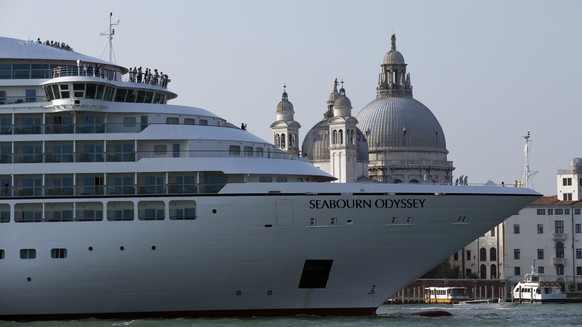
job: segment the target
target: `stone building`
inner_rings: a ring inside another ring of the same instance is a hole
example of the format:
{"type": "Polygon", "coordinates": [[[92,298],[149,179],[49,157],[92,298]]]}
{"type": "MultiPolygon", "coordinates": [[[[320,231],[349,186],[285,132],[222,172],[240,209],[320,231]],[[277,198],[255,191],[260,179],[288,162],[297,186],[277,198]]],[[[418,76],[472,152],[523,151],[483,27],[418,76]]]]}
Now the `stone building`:
{"type": "Polygon", "coordinates": [[[569,169],[560,169],[557,173],[557,194],[552,196],[543,196],[505,221],[505,278],[512,284],[517,283],[525,273],[531,272],[532,266],[539,274],[545,274],[548,279],[559,281],[564,291],[582,291],[582,193],[582,158],[575,158],[571,161],[569,169]]]}

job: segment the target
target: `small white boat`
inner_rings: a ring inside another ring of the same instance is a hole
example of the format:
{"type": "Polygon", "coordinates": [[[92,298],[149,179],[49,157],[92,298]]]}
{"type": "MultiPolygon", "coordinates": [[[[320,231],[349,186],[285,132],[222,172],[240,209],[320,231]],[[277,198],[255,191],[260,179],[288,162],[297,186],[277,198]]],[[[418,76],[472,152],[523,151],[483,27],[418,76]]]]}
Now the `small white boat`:
{"type": "Polygon", "coordinates": [[[546,303],[551,302],[565,302],[567,296],[565,292],[562,291],[560,284],[556,281],[552,281],[544,280],[544,275],[536,272],[534,267],[532,267],[532,271],[524,276],[524,279],[515,286],[512,292],[513,301],[516,302],[546,303]]]}

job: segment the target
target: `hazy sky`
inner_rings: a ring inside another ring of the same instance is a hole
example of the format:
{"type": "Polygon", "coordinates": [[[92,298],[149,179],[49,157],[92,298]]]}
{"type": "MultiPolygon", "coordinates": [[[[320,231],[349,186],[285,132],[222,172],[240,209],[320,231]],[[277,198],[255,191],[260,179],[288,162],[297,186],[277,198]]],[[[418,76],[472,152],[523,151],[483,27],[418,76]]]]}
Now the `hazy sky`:
{"type": "Polygon", "coordinates": [[[168,87],[179,95],[172,103],[207,108],[236,125],[246,122],[250,131],[271,142],[270,124],[275,120],[275,111],[285,83],[298,120],[302,125],[300,138],[322,118],[335,77],[345,80],[346,92],[352,103],[354,116],[373,99],[383,57],[390,48],[390,36],[396,32],[398,49],[404,56],[414,89],[413,96],[433,111],[443,128],[455,177],[468,174],[470,183],[483,183],[490,179],[510,183],[522,176],[524,135],[530,130],[532,142],[530,164],[532,170],[539,171],[533,178],[533,188],[547,195],[556,194],[556,170],[568,167],[572,157],[582,157],[582,71],[582,1],[506,1],[411,1],[277,0],[139,1],[102,0],[93,2],[54,0],[48,1],[0,0],[0,34],[7,37],[61,41],[86,55],[107,59],[107,39],[99,34],[108,30],[110,11],[121,23],[115,27],[114,52],[117,64],[129,67],[138,66],[156,68],[169,75],[172,81],[168,87]]]}

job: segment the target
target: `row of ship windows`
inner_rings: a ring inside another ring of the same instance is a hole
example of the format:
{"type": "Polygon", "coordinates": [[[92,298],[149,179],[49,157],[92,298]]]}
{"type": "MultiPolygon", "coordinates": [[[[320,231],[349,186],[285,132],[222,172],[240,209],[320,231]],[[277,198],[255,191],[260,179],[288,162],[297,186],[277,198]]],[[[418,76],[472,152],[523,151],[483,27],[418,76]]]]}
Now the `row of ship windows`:
{"type": "Polygon", "coordinates": [[[133,221],[136,215],[139,220],[147,221],[156,220],[165,220],[168,215],[170,220],[195,220],[197,217],[195,201],[189,200],[172,200],[167,204],[163,201],[139,201],[136,208],[134,203],[130,201],[111,201],[106,204],[106,211],[104,211],[104,205],[100,202],[77,202],[55,203],[18,203],[13,206],[13,213],[9,204],[0,204],[0,223],[10,223],[12,214],[14,217],[14,222],[20,223],[35,222],[59,222],[82,221],[103,221],[105,218],[108,221],[133,221]]]}
{"type": "Polygon", "coordinates": [[[60,99],[87,99],[119,102],[136,103],[143,103],[166,104],[166,97],[164,93],[149,91],[124,88],[119,88],[103,84],[89,83],[73,83],[72,86],[68,83],[59,83],[44,86],[48,101],[60,99]]]}
{"type": "Polygon", "coordinates": [[[171,158],[209,156],[219,157],[230,156],[239,156],[263,158],[281,158],[289,155],[284,153],[272,153],[268,147],[266,155],[263,147],[230,145],[227,150],[181,150],[180,143],[164,144],[147,144],[137,146],[145,150],[135,151],[136,144],[132,142],[105,141],[31,141],[29,142],[0,142],[0,163],[31,163],[80,162],[133,162],[145,158],[173,157],[171,158]]]}
{"type": "MultiPolygon", "coordinates": [[[[12,115],[0,114],[0,134],[8,135],[15,134],[21,135],[32,134],[69,134],[78,133],[82,134],[93,133],[117,133],[140,132],[150,125],[161,124],[164,122],[150,123],[147,116],[141,116],[138,124],[138,117],[133,116],[117,117],[110,119],[119,121],[118,123],[106,122],[106,115],[95,115],[78,113],[77,118],[72,115],[45,115],[44,120],[42,114],[38,114],[16,115],[13,120],[12,115]]],[[[182,125],[194,125],[209,126],[209,119],[198,118],[182,118],[182,125]]],[[[175,125],[180,124],[180,117],[166,117],[165,124],[170,124],[175,125]]]]}
{"type": "MultiPolygon", "coordinates": [[[[54,248],[50,250],[51,258],[56,259],[62,259],[67,258],[67,249],[63,248],[54,248]]],[[[36,249],[20,249],[19,253],[20,255],[20,259],[36,259],[37,256],[36,249]]],[[[2,260],[6,258],[4,249],[0,249],[0,260],[2,260]]]]}
{"type": "Polygon", "coordinates": [[[181,172],[169,173],[161,172],[153,173],[118,173],[68,174],[50,174],[0,175],[0,197],[76,195],[80,196],[89,195],[124,195],[147,194],[177,194],[216,193],[227,183],[227,176],[218,172],[181,172]],[[198,181],[205,181],[199,184],[198,181]]]}
{"type": "MultiPolygon", "coordinates": [[[[310,217],[307,221],[307,227],[334,227],[338,226],[338,219],[334,217],[327,219],[319,219],[314,217],[310,217]]],[[[405,225],[413,225],[413,217],[409,216],[405,218],[400,220],[399,217],[393,216],[389,218],[388,225],[396,225],[400,226],[405,225]]],[[[346,222],[347,225],[352,225],[354,220],[348,219],[346,222]]]]}

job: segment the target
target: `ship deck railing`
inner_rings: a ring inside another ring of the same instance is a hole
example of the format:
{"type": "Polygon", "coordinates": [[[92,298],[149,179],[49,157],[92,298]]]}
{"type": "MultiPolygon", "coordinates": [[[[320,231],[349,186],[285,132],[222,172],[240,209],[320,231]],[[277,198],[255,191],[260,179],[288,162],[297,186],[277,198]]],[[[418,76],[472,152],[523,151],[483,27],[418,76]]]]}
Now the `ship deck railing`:
{"type": "MultiPolygon", "coordinates": [[[[17,80],[28,79],[51,79],[61,77],[74,77],[78,76],[91,77],[96,77],[112,81],[118,81],[140,84],[145,84],[145,78],[142,78],[142,82],[138,83],[137,79],[132,80],[129,73],[123,74],[119,69],[115,70],[103,65],[98,65],[90,64],[70,65],[46,64],[23,64],[13,65],[8,68],[0,69],[0,80],[19,79],[17,80]]],[[[152,77],[147,84],[157,86],[162,88],[166,88],[169,81],[163,82],[162,78],[154,79],[152,74],[152,77]]]]}

